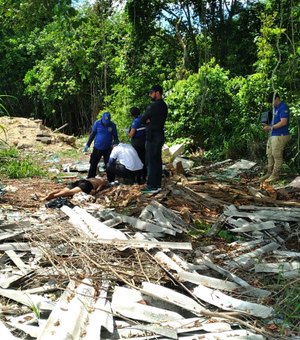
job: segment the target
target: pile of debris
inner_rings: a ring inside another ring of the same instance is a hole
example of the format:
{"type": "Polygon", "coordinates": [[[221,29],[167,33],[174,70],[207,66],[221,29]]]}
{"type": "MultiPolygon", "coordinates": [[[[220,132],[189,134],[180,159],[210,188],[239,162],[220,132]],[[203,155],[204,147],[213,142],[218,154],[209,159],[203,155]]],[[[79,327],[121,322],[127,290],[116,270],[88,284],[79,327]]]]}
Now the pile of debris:
{"type": "MultiPolygon", "coordinates": [[[[59,208],[50,209],[40,203],[37,210],[18,210],[8,205],[1,205],[0,218],[1,257],[0,276],[2,320],[0,326],[5,339],[189,339],[224,339],[228,338],[267,339],[280,338],[274,291],[264,288],[264,278],[299,278],[300,212],[298,181],[277,189],[269,185],[258,185],[254,177],[257,172],[256,164],[245,160],[234,162],[229,160],[211,165],[198,167],[175,156],[173,165],[164,179],[163,191],[154,196],[141,194],[138,186],[121,185],[105,189],[95,197],[80,193],[70,201],[66,199],[60,202],[59,208]],[[222,232],[235,240],[229,243],[217,237],[222,232]],[[197,224],[205,227],[200,231],[197,224]]],[[[299,328],[286,329],[287,335],[296,338],[299,328]]]]}
{"type": "Polygon", "coordinates": [[[37,142],[40,143],[41,148],[47,147],[47,151],[52,150],[52,151],[62,149],[64,146],[69,147],[76,147],[76,137],[64,134],[59,132],[66,126],[66,124],[53,131],[44,125],[40,119],[34,119],[19,117],[2,116],[0,119],[0,126],[2,127],[0,130],[0,139],[9,145],[14,146],[18,149],[37,149],[37,142]]]}

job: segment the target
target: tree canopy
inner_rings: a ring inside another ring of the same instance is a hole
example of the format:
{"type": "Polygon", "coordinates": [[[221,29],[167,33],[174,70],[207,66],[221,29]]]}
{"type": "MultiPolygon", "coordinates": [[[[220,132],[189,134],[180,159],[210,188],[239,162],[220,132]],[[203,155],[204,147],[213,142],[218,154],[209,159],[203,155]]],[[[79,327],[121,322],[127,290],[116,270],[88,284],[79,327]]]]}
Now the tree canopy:
{"type": "Polygon", "coordinates": [[[92,123],[103,110],[110,110],[121,131],[129,122],[129,108],[136,105],[144,109],[149,102],[145,92],[152,84],[161,83],[165,90],[165,98],[170,108],[166,129],[167,142],[185,141],[193,149],[202,148],[215,157],[261,157],[265,138],[260,127],[260,114],[267,109],[266,96],[271,90],[277,90],[292,109],[291,132],[294,137],[289,150],[289,157],[292,161],[299,152],[297,143],[300,111],[299,88],[299,58],[300,50],[299,31],[300,3],[293,0],[238,1],[212,0],[154,0],[150,2],[145,0],[97,0],[92,3],[66,0],[26,0],[19,2],[8,0],[0,0],[0,60],[1,74],[0,91],[4,105],[12,115],[39,118],[52,127],[58,127],[68,122],[67,132],[79,135],[88,132],[92,123]]]}

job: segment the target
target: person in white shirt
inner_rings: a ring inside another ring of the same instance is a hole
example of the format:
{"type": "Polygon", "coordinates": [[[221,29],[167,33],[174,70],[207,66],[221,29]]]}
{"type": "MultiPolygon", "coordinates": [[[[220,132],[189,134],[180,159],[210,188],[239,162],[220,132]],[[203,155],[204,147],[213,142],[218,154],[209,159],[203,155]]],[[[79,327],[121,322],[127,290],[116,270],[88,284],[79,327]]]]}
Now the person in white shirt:
{"type": "Polygon", "coordinates": [[[141,181],[142,170],[144,166],[137,153],[137,152],[131,144],[120,143],[114,146],[110,156],[109,160],[106,166],[106,170],[112,172],[117,176],[123,178],[125,183],[132,184],[136,181],[140,185],[141,181]]]}

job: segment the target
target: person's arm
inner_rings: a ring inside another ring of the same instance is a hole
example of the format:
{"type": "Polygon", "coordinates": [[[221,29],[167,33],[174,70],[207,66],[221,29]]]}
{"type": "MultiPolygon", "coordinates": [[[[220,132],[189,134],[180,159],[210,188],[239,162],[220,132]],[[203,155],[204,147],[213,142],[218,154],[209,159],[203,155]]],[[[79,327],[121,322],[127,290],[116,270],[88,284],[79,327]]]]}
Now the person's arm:
{"type": "Polygon", "coordinates": [[[113,122],[112,134],[113,140],[114,143],[118,144],[119,142],[117,130],[116,126],[113,122]]]}
{"type": "Polygon", "coordinates": [[[104,180],[100,182],[96,188],[95,188],[91,191],[91,195],[94,195],[103,189],[108,183],[108,181],[106,180],[104,180]]]}
{"type": "Polygon", "coordinates": [[[112,151],[111,153],[108,161],[107,166],[111,166],[118,158],[118,154],[117,150],[118,146],[115,146],[112,151]]]}
{"type": "Polygon", "coordinates": [[[141,116],[140,121],[141,124],[145,124],[150,122],[151,120],[152,112],[151,105],[149,105],[146,110],[144,114],[144,115],[141,116]]]}
{"type": "Polygon", "coordinates": [[[272,126],[273,125],[265,125],[263,128],[264,131],[269,131],[273,129],[278,129],[282,127],[287,125],[288,123],[288,118],[281,118],[280,121],[272,126]]]}
{"type": "Polygon", "coordinates": [[[131,127],[129,132],[128,135],[131,139],[135,134],[136,132],[136,129],[132,127],[131,127]]]}
{"type": "Polygon", "coordinates": [[[94,139],[96,135],[96,131],[92,131],[86,144],[89,148],[94,139]]]}
{"type": "Polygon", "coordinates": [[[97,131],[97,121],[96,121],[93,126],[93,128],[91,134],[90,134],[87,142],[84,146],[83,151],[83,153],[87,153],[88,150],[96,135],[97,131]]]}
{"type": "Polygon", "coordinates": [[[65,188],[56,190],[48,194],[44,199],[44,200],[48,200],[46,201],[59,197],[71,197],[78,193],[82,191],[81,188],[77,187],[70,189],[66,187],[65,188]]]}

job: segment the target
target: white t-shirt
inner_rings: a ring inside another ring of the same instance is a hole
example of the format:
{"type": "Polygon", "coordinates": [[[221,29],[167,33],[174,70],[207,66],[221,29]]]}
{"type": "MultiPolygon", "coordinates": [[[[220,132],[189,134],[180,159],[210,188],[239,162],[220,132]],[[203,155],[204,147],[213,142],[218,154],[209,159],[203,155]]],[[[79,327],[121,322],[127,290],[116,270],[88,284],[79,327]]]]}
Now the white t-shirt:
{"type": "Polygon", "coordinates": [[[125,166],[128,170],[133,171],[141,170],[144,166],[139,157],[136,151],[131,144],[119,143],[118,145],[114,147],[109,157],[116,160],[120,163],[125,166]]]}

